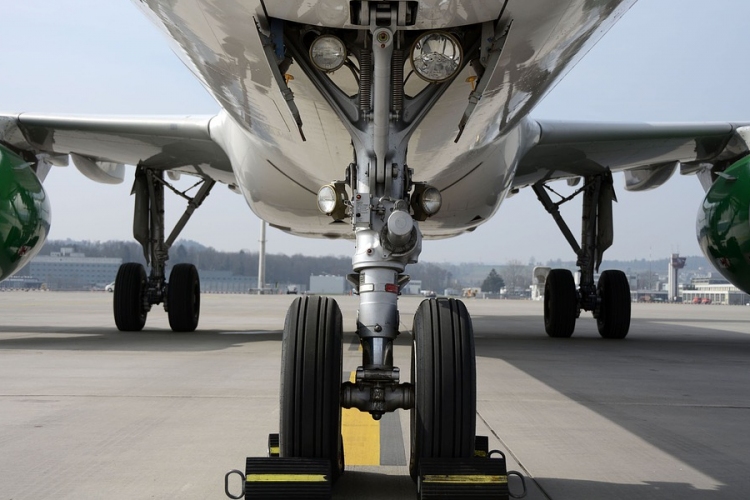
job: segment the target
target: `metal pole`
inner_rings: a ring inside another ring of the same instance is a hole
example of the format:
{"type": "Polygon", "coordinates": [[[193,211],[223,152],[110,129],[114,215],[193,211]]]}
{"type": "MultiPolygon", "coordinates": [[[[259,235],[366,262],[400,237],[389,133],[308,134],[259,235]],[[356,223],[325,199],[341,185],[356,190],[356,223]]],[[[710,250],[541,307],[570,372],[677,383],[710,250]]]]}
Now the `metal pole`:
{"type": "Polygon", "coordinates": [[[263,220],[261,220],[260,232],[259,249],[258,281],[258,295],[262,294],[265,282],[265,256],[266,234],[266,222],[263,220]]]}

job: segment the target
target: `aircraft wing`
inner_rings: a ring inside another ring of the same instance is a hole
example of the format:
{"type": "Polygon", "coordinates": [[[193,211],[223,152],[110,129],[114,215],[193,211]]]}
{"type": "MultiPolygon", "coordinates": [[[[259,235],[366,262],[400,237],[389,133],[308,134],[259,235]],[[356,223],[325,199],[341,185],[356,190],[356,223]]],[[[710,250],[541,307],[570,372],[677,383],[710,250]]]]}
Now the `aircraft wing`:
{"type": "Polygon", "coordinates": [[[206,177],[229,184],[234,183],[234,176],[229,159],[220,146],[212,140],[209,127],[212,117],[119,117],[91,116],[83,117],[24,113],[20,114],[0,114],[0,142],[22,152],[31,153],[51,164],[67,164],[67,154],[83,174],[100,183],[118,183],[124,181],[124,165],[141,165],[206,177]]]}
{"type": "Polygon", "coordinates": [[[667,181],[678,168],[682,174],[709,173],[715,167],[724,167],[748,153],[748,144],[743,137],[750,139],[748,124],[736,123],[669,124],[588,123],[528,119],[528,126],[537,133],[533,144],[520,161],[513,184],[516,189],[541,181],[574,178],[597,173],[606,168],[616,171],[625,171],[626,190],[637,191],[655,188],[667,181]]]}

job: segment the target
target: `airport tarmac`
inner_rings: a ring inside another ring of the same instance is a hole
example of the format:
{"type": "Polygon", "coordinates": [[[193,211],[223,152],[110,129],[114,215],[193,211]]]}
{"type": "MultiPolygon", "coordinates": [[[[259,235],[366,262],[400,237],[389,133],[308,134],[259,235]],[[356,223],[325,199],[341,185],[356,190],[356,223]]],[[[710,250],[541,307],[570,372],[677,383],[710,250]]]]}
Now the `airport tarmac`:
{"type": "MultiPolygon", "coordinates": [[[[284,315],[294,296],[203,295],[200,330],[190,334],[171,333],[162,308],[154,308],[142,333],[119,333],[114,326],[109,293],[3,292],[0,301],[0,500],[43,499],[224,499],[224,473],[243,468],[246,455],[265,455],[267,435],[278,430],[279,346],[284,315]]],[[[631,334],[623,341],[601,340],[590,314],[583,313],[573,339],[550,339],[543,330],[541,302],[467,299],[466,304],[474,320],[478,380],[477,433],[489,435],[491,446],[507,453],[510,468],[528,475],[529,499],[750,499],[750,306],[634,304],[631,334]]],[[[334,498],[413,499],[416,491],[405,466],[409,451],[408,412],[401,412],[373,425],[352,415],[345,416],[347,443],[348,470],[336,486],[334,498]],[[358,449],[354,440],[366,440],[358,449]]],[[[339,297],[345,321],[345,373],[360,363],[354,331],[357,298],[339,297]]],[[[403,334],[394,352],[403,377],[408,377],[410,337],[403,334]]],[[[403,331],[409,330],[419,298],[401,299],[403,331]]]]}

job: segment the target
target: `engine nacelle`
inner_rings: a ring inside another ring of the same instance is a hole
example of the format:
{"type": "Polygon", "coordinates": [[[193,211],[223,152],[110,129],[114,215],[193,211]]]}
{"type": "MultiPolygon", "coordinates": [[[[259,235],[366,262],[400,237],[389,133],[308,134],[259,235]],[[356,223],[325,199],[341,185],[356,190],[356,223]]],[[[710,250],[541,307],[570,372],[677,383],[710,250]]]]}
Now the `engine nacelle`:
{"type": "Polygon", "coordinates": [[[707,193],[698,216],[696,228],[698,240],[703,252],[717,270],[736,286],[745,292],[750,294],[750,155],[737,162],[721,173],[707,193]]]}
{"type": "Polygon", "coordinates": [[[26,161],[7,148],[0,144],[0,280],[7,278],[22,268],[42,247],[49,231],[50,223],[50,207],[47,195],[39,179],[26,161]]]}

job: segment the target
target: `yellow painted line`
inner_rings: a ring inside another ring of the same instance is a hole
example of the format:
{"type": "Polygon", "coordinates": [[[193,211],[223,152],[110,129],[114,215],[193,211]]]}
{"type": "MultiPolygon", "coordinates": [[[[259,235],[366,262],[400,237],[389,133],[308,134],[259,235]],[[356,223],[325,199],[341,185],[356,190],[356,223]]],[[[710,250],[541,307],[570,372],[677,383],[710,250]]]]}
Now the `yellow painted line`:
{"type": "Polygon", "coordinates": [[[305,474],[251,474],[246,477],[246,482],[327,482],[326,475],[305,474]]]}
{"type": "MultiPolygon", "coordinates": [[[[380,465],[380,422],[373,419],[369,413],[362,412],[355,408],[342,410],[342,431],[345,461],[346,465],[380,465]]],[[[356,372],[350,372],[350,382],[355,382],[356,372]]]]}
{"type": "Polygon", "coordinates": [[[507,476],[501,475],[425,475],[422,482],[433,483],[445,483],[443,484],[452,483],[480,483],[484,484],[495,483],[507,483],[507,476]]]}

